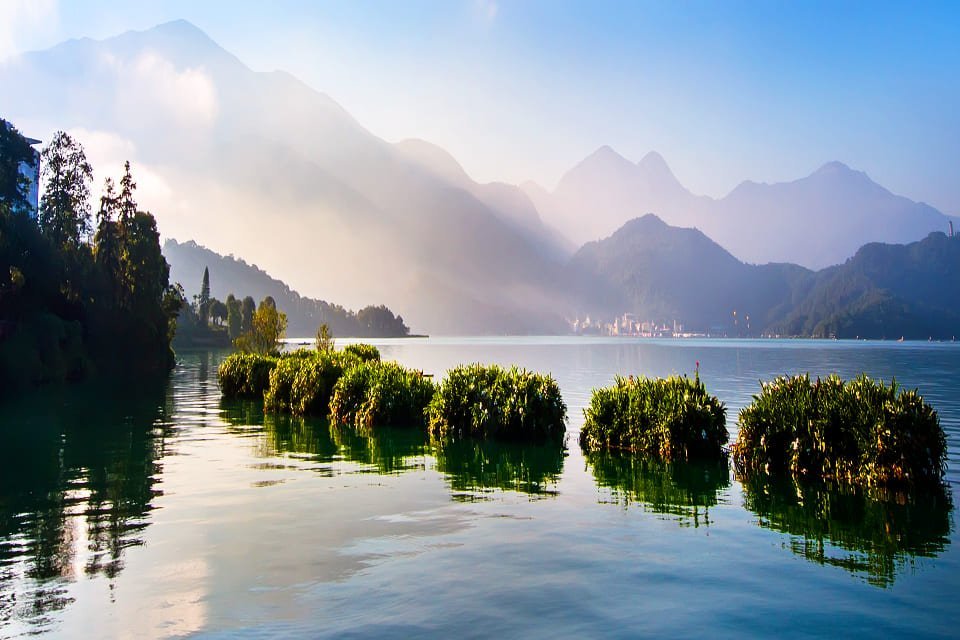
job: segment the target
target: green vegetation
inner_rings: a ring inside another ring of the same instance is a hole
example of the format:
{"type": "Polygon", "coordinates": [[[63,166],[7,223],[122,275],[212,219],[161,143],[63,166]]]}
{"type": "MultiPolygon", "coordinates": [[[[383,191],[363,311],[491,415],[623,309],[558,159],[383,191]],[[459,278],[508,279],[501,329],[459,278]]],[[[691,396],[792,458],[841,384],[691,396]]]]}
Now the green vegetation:
{"type": "Polygon", "coordinates": [[[159,236],[152,214],[140,210],[134,198],[136,186],[127,162],[118,193],[112,180],[107,179],[93,226],[90,199],[92,171],[81,144],[66,133],[57,132],[41,155],[41,173],[45,184],[36,218],[26,195],[29,184],[18,172],[19,163],[35,164],[32,150],[16,129],[0,121],[0,286],[0,394],[37,383],[77,379],[96,369],[126,369],[165,371],[174,364],[170,343],[183,296],[169,284],[169,268],[160,251],[159,236]]]}
{"type": "Polygon", "coordinates": [[[864,490],[858,487],[833,483],[797,482],[794,478],[755,473],[737,478],[742,482],[744,507],[757,515],[759,525],[792,536],[785,548],[814,563],[838,567],[862,578],[879,588],[891,586],[899,573],[916,568],[918,558],[934,558],[949,545],[952,504],[950,496],[942,484],[921,492],[911,491],[864,490]]]}
{"type": "Polygon", "coordinates": [[[318,327],[315,342],[315,347],[317,351],[323,351],[332,352],[335,348],[335,340],[328,324],[323,323],[318,327]]]}
{"type": "Polygon", "coordinates": [[[740,414],[740,432],[734,450],[734,460],[740,472],[787,472],[801,478],[835,481],[869,487],[893,487],[936,486],[942,481],[946,462],[946,439],[936,411],[915,391],[902,391],[894,381],[889,386],[862,375],[846,383],[836,375],[811,381],[809,374],[792,377],[780,377],[761,386],[761,391],[740,414]]]}
{"type": "Polygon", "coordinates": [[[270,385],[270,374],[277,365],[278,358],[256,354],[236,353],[225,359],[218,368],[218,376],[221,393],[228,398],[248,398],[263,399],[264,394],[270,385]]]}
{"type": "Polygon", "coordinates": [[[652,457],[639,457],[623,451],[598,450],[585,453],[586,460],[599,486],[609,488],[615,501],[623,506],[638,505],[651,512],[675,517],[682,526],[689,525],[695,527],[710,525],[710,508],[717,505],[721,493],[730,486],[730,473],[727,459],[707,460],[687,460],[666,461],[652,457]]]}
{"type": "Polygon", "coordinates": [[[287,325],[287,319],[285,314],[277,309],[275,301],[269,295],[258,306],[251,320],[250,328],[240,335],[234,342],[235,346],[242,351],[250,353],[279,355],[287,325]]]}
{"type": "Polygon", "coordinates": [[[448,372],[429,405],[428,427],[431,435],[440,439],[469,437],[528,441],[561,440],[565,433],[566,408],[556,382],[551,376],[529,372],[515,367],[507,369],[494,365],[473,364],[456,367],[448,372]]]}
{"type": "Polygon", "coordinates": [[[336,383],[330,405],[331,421],[368,428],[373,426],[387,425],[403,427],[424,427],[426,423],[425,411],[434,394],[434,384],[417,371],[408,370],[393,362],[367,361],[347,370],[336,383]]]}
{"type": "Polygon", "coordinates": [[[295,414],[325,416],[329,413],[331,401],[335,386],[347,370],[357,365],[359,361],[354,355],[344,352],[314,352],[303,350],[303,355],[298,360],[298,366],[290,394],[290,411],[295,414]]]}
{"type": "Polygon", "coordinates": [[[343,349],[344,352],[356,355],[360,360],[365,362],[370,361],[380,361],[381,358],[379,350],[373,345],[361,343],[346,345],[343,349]]]}
{"type": "Polygon", "coordinates": [[[613,387],[594,389],[589,407],[584,411],[586,421],[580,432],[580,445],[586,450],[619,449],[652,456],[667,460],[699,458],[718,458],[723,456],[728,434],[725,424],[725,407],[717,398],[708,394],[699,377],[639,378],[618,376],[613,387]]]}

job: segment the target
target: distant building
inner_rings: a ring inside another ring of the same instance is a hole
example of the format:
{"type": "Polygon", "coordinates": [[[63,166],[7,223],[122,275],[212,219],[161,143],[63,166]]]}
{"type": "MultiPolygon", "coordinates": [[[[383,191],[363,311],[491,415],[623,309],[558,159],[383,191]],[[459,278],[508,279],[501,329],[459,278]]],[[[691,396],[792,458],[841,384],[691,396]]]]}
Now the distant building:
{"type": "MultiPolygon", "coordinates": [[[[39,204],[40,162],[40,152],[34,148],[33,150],[33,163],[21,162],[19,166],[19,173],[29,181],[27,199],[29,206],[27,213],[30,217],[36,219],[38,212],[39,204]]],[[[26,141],[32,147],[41,144],[40,140],[24,136],[26,141]]],[[[12,126],[9,122],[2,121],[4,126],[9,130],[12,126]]]]}

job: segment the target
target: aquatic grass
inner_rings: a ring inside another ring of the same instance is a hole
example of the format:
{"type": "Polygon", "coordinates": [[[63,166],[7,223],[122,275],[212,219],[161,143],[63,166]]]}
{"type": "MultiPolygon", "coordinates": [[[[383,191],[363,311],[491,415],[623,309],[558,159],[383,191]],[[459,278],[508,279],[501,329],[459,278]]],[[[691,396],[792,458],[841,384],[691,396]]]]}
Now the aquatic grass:
{"type": "Polygon", "coordinates": [[[792,377],[781,376],[768,383],[761,383],[761,391],[739,415],[740,432],[734,450],[734,460],[740,472],[786,472],[798,477],[844,482],[867,487],[906,487],[941,484],[946,464],[946,438],[936,411],[914,390],[904,390],[894,380],[888,385],[861,375],[846,383],[837,375],[813,380],[806,374],[792,377]]]}
{"type": "Polygon", "coordinates": [[[381,361],[381,355],[376,346],[364,343],[348,344],[343,348],[343,352],[352,354],[358,357],[359,360],[363,362],[372,361],[381,361]]]}
{"type": "Polygon", "coordinates": [[[290,411],[295,414],[304,415],[326,416],[329,412],[329,404],[336,384],[346,371],[360,364],[358,357],[351,353],[322,351],[313,351],[311,358],[302,358],[295,374],[290,392],[290,411]]]}
{"type": "Polygon", "coordinates": [[[269,383],[264,395],[264,410],[268,412],[289,412],[291,408],[291,392],[295,378],[299,372],[312,358],[294,356],[292,357],[281,357],[269,375],[269,383]]]}
{"type": "Polygon", "coordinates": [[[471,364],[459,366],[450,370],[438,388],[428,409],[428,428],[431,435],[439,439],[469,437],[522,441],[561,440],[565,434],[566,408],[556,382],[550,375],[535,373],[514,367],[507,369],[494,365],[471,364]]]}
{"type": "Polygon", "coordinates": [[[335,385],[329,405],[332,422],[368,428],[378,426],[424,427],[426,423],[426,409],[434,394],[435,386],[421,372],[406,369],[397,363],[373,360],[360,363],[344,372],[335,385]]]}
{"type": "Polygon", "coordinates": [[[227,398],[253,398],[262,399],[270,383],[270,373],[277,364],[278,359],[272,356],[244,353],[235,353],[226,358],[218,368],[218,380],[222,395],[227,398]]]}
{"type": "Polygon", "coordinates": [[[589,407],[584,410],[585,422],[580,433],[580,446],[588,452],[606,449],[623,450],[669,460],[700,458],[716,459],[725,455],[724,448],[728,440],[725,405],[714,396],[708,394],[699,377],[639,378],[617,376],[613,386],[593,390],[589,407]]]}

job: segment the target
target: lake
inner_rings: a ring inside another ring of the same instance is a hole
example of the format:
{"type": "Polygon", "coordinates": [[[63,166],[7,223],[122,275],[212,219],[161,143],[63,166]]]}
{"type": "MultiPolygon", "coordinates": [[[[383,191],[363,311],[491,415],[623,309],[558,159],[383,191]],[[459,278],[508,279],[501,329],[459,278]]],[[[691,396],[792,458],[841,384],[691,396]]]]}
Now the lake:
{"type": "Polygon", "coordinates": [[[460,362],[516,364],[555,375],[569,408],[568,447],[461,443],[455,446],[432,445],[420,433],[386,428],[371,435],[313,420],[266,416],[256,404],[220,400],[215,369],[225,353],[183,353],[171,378],[150,384],[100,383],[41,390],[3,405],[0,465],[0,638],[42,633],[65,638],[106,637],[522,637],[885,636],[956,637],[960,632],[960,548],[955,507],[960,502],[960,345],[906,342],[663,340],[587,338],[433,338],[375,341],[384,357],[438,376],[460,362]],[[948,492],[899,503],[873,501],[853,492],[828,492],[780,482],[738,481],[727,465],[663,464],[612,455],[584,457],[576,440],[592,387],[610,384],[615,374],[692,374],[698,360],[706,388],[726,403],[732,440],[738,413],[763,381],[784,373],[870,375],[916,387],[938,411],[949,442],[948,492]]]}

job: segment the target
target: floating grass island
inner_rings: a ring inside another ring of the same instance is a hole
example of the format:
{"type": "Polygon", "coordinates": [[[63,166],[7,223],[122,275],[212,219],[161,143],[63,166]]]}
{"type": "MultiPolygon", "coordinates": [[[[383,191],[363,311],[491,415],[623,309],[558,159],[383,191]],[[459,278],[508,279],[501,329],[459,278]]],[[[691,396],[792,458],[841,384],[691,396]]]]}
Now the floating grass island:
{"type": "Polygon", "coordinates": [[[385,425],[407,427],[426,427],[426,409],[434,394],[434,384],[420,372],[409,370],[393,362],[382,362],[375,360],[361,363],[346,370],[336,383],[329,404],[330,418],[334,422],[366,428],[385,425]]]}
{"type": "Polygon", "coordinates": [[[802,479],[826,480],[866,487],[909,488],[941,484],[945,472],[946,458],[946,438],[936,411],[914,390],[903,390],[893,381],[889,386],[862,375],[847,382],[836,376],[813,380],[807,375],[780,377],[769,383],[761,383],[761,391],[739,415],[740,432],[732,453],[738,473],[788,473],[802,479]]]}
{"type": "Polygon", "coordinates": [[[536,373],[514,367],[508,369],[495,365],[470,364],[457,367],[449,371],[437,389],[428,407],[428,430],[434,438],[456,438],[469,437],[510,441],[535,441],[562,440],[565,434],[566,408],[557,383],[550,375],[536,373]]]}
{"type": "Polygon", "coordinates": [[[617,376],[613,387],[594,389],[589,407],[584,410],[585,422],[580,433],[580,446],[587,451],[622,450],[655,457],[665,460],[690,459],[717,459],[723,457],[728,437],[725,406],[716,397],[709,395],[699,377],[639,378],[617,376]]]}
{"type": "Polygon", "coordinates": [[[227,398],[263,398],[265,411],[330,417],[332,422],[366,428],[396,426],[425,428],[436,438],[474,437],[513,441],[531,441],[562,440],[565,433],[566,408],[556,382],[551,376],[514,368],[507,369],[497,366],[470,365],[457,367],[449,371],[442,384],[436,386],[422,372],[405,368],[395,362],[382,362],[376,348],[369,345],[351,345],[340,351],[314,351],[303,349],[277,356],[232,354],[219,367],[221,393],[227,398]]]}

